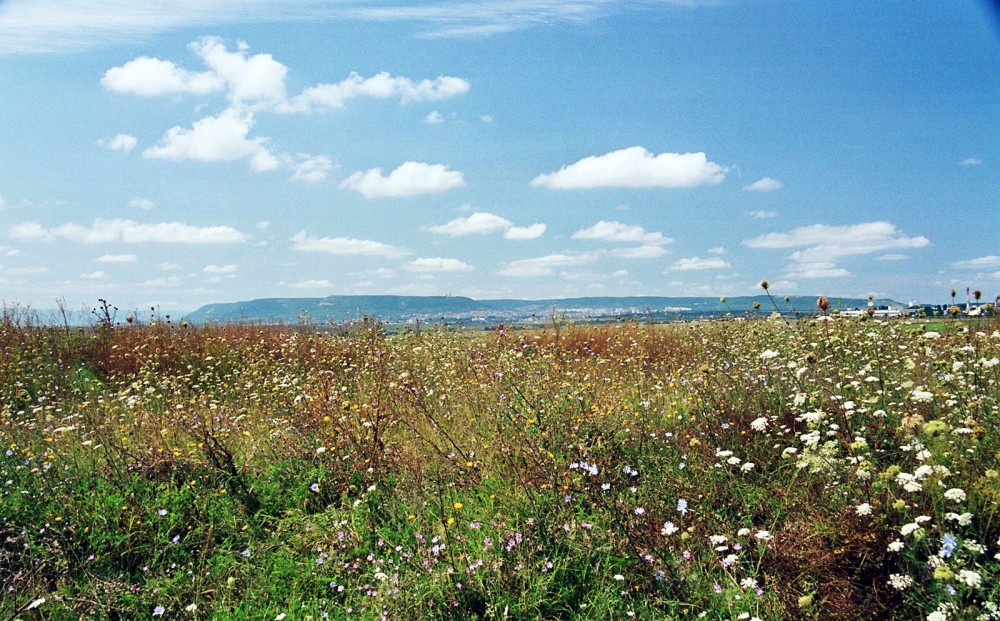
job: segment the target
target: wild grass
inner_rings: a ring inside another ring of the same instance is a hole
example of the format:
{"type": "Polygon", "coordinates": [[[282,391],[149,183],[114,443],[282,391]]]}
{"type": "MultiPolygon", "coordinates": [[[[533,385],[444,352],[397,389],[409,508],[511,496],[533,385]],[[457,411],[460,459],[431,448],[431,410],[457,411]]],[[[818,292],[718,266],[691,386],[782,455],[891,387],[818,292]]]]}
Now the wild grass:
{"type": "Polygon", "coordinates": [[[1000,324],[950,321],[931,331],[918,322],[865,320],[740,321],[659,326],[639,324],[477,332],[437,328],[389,336],[377,322],[362,321],[337,334],[278,326],[191,327],[162,321],[72,329],[38,326],[28,313],[7,309],[0,323],[0,618],[461,619],[1000,619],[1000,409],[1000,324]]]}

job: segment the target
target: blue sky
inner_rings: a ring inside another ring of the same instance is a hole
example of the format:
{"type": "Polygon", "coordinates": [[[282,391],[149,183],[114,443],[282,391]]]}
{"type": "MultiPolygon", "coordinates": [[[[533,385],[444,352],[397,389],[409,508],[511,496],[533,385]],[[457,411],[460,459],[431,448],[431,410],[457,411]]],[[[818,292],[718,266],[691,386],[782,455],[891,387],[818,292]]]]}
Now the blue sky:
{"type": "Polygon", "coordinates": [[[205,303],[259,298],[345,294],[455,294],[484,299],[635,295],[746,295],[765,277],[779,295],[889,296],[902,301],[944,302],[950,289],[979,288],[989,300],[1000,291],[1000,20],[989,2],[799,2],[776,0],[524,0],[393,4],[375,0],[207,0],[86,2],[79,0],[0,0],[0,299],[46,309],[61,297],[73,308],[105,298],[120,306],[192,310],[205,303]]]}

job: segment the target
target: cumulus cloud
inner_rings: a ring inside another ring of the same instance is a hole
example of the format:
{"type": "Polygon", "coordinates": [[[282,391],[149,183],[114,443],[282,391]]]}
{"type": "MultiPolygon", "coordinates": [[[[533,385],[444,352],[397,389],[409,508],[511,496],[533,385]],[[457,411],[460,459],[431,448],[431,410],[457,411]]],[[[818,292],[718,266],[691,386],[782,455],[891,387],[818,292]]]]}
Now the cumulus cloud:
{"type": "Polygon", "coordinates": [[[112,68],[106,71],[100,82],[103,87],[113,92],[133,94],[143,97],[153,97],[181,93],[204,94],[223,89],[225,83],[222,77],[214,72],[193,72],[177,67],[173,62],[145,56],[133,59],[121,66],[112,68]]]}
{"type": "Polygon", "coordinates": [[[141,223],[125,219],[96,219],[92,225],[87,226],[70,223],[54,227],[45,227],[35,222],[27,222],[14,225],[8,233],[11,238],[26,241],[52,241],[58,239],[94,244],[99,243],[167,243],[190,244],[231,244],[245,242],[250,238],[236,229],[226,226],[216,226],[198,227],[177,222],[141,223]]]}
{"type": "Polygon", "coordinates": [[[755,219],[768,219],[772,218],[777,217],[778,213],[773,211],[761,210],[755,210],[750,212],[750,216],[755,219]]]}
{"type": "Polygon", "coordinates": [[[206,117],[194,123],[190,129],[176,126],[168,130],[158,145],[145,149],[143,156],[149,158],[180,160],[193,160],[209,162],[237,160],[247,158],[258,158],[265,162],[268,158],[264,144],[268,141],[264,138],[247,139],[247,136],[252,126],[252,114],[234,109],[228,109],[218,115],[206,117]]]}
{"type": "Polygon", "coordinates": [[[951,267],[955,269],[986,269],[1000,267],[1000,256],[994,255],[989,255],[968,260],[960,261],[951,263],[951,267]]]}
{"type": "Polygon", "coordinates": [[[97,141],[97,144],[110,150],[116,150],[128,153],[132,151],[137,146],[138,142],[137,138],[128,134],[119,133],[110,138],[104,138],[97,141]]]}
{"type": "MultiPolygon", "coordinates": [[[[189,44],[189,48],[204,64],[206,71],[193,71],[179,67],[171,61],[142,56],[105,72],[101,83],[108,91],[151,97],[183,93],[201,95],[223,90],[229,103],[224,110],[195,121],[189,127],[175,126],[167,130],[158,143],[143,152],[144,157],[180,161],[218,162],[247,160],[252,170],[259,173],[283,169],[290,170],[295,181],[318,182],[327,178],[334,165],[328,156],[277,152],[270,147],[270,137],[251,135],[258,114],[266,113],[302,113],[343,107],[347,101],[361,97],[376,99],[396,99],[403,103],[441,100],[468,92],[470,84],[461,78],[446,76],[416,81],[402,76],[380,73],[367,78],[353,72],[343,81],[331,84],[322,83],[306,88],[298,95],[290,97],[285,86],[289,68],[266,53],[251,54],[247,43],[239,42],[233,51],[218,37],[205,37],[189,44]]],[[[135,138],[130,137],[101,140],[101,145],[128,151],[136,146],[135,138]]]]}
{"type": "Polygon", "coordinates": [[[444,119],[441,113],[437,111],[432,111],[425,116],[423,120],[424,124],[439,124],[444,122],[444,119]]]}
{"type": "Polygon", "coordinates": [[[134,209],[146,211],[151,210],[155,207],[155,203],[151,200],[139,197],[135,197],[130,200],[128,204],[129,207],[134,209]]]}
{"type": "Polygon", "coordinates": [[[408,271],[420,273],[449,273],[468,272],[474,270],[473,266],[457,259],[451,258],[418,258],[404,265],[402,268],[408,271]]]}
{"type": "Polygon", "coordinates": [[[576,231],[572,234],[571,239],[593,240],[615,242],[633,242],[651,245],[655,245],[671,243],[672,239],[664,236],[661,232],[651,232],[638,225],[629,225],[614,221],[600,221],[590,227],[576,231]]]}
{"type": "Polygon", "coordinates": [[[93,271],[95,272],[85,273],[80,275],[80,279],[91,280],[98,280],[105,279],[107,275],[104,271],[93,271]]]}
{"type": "Polygon", "coordinates": [[[746,240],[742,243],[749,248],[776,249],[801,248],[788,256],[792,262],[786,269],[786,277],[810,278],[837,277],[849,275],[847,270],[837,265],[837,261],[848,256],[871,254],[893,249],[908,249],[921,248],[930,245],[930,241],[924,236],[909,237],[900,232],[894,225],[888,222],[871,222],[854,225],[834,226],[820,224],[801,227],[782,233],[770,233],[746,240]]]}
{"type": "Polygon", "coordinates": [[[721,247],[714,247],[709,249],[707,253],[718,255],[724,254],[726,253],[726,249],[727,248],[719,246],[721,247]]]}
{"type": "Polygon", "coordinates": [[[963,159],[960,163],[960,165],[967,167],[977,166],[982,164],[982,159],[975,157],[970,157],[963,159]]]}
{"type": "Polygon", "coordinates": [[[548,276],[554,274],[554,270],[558,268],[573,267],[593,263],[599,258],[595,252],[585,254],[553,254],[532,258],[516,260],[509,263],[498,273],[503,276],[518,277],[533,277],[548,276]]]}
{"type": "Polygon", "coordinates": [[[588,157],[563,167],[557,172],[539,175],[530,182],[532,186],[554,189],[585,189],[602,187],[643,188],[661,187],[666,188],[693,187],[720,183],[724,180],[727,169],[715,163],[708,161],[705,153],[662,153],[656,156],[639,145],[601,155],[588,157]]]}
{"type": "Polygon", "coordinates": [[[681,258],[674,262],[669,268],[670,271],[694,271],[714,269],[727,269],[731,267],[730,263],[720,258],[709,258],[692,257],[688,258],[681,258]]]}
{"type": "Polygon", "coordinates": [[[97,262],[102,263],[132,263],[137,261],[138,259],[137,255],[133,254],[104,254],[96,259],[97,262]]]}
{"type": "Polygon", "coordinates": [[[757,192],[771,192],[782,188],[783,186],[782,182],[769,177],[765,177],[743,187],[744,191],[757,192]]]}
{"type": "Polygon", "coordinates": [[[341,237],[335,238],[323,237],[319,238],[309,235],[305,231],[301,231],[291,238],[293,250],[311,252],[318,252],[337,255],[354,255],[393,258],[404,256],[408,253],[403,249],[379,242],[353,238],[341,237]]]}
{"type": "Polygon", "coordinates": [[[536,223],[526,227],[522,227],[512,226],[504,232],[504,238],[510,240],[527,240],[536,239],[542,237],[547,229],[547,225],[543,223],[536,223]]]}
{"type": "Polygon", "coordinates": [[[460,217],[449,221],[445,224],[425,227],[424,230],[435,234],[446,235],[450,237],[459,237],[471,235],[481,235],[502,232],[505,238],[511,240],[520,240],[535,239],[542,236],[546,229],[546,224],[538,223],[525,227],[517,227],[510,221],[500,216],[484,212],[475,212],[466,217],[460,217]]]}
{"type": "Polygon", "coordinates": [[[445,165],[406,161],[387,175],[382,175],[382,168],[374,168],[363,172],[359,171],[354,173],[340,183],[339,188],[359,191],[366,199],[390,197],[404,197],[417,195],[442,193],[465,185],[462,173],[449,170],[445,165]]]}

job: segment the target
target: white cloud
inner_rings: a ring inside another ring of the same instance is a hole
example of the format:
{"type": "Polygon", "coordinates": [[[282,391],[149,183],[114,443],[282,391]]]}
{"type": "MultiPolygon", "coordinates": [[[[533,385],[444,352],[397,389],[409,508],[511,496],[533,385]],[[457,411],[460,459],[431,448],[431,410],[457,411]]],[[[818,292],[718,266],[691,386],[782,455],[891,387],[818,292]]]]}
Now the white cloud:
{"type": "Polygon", "coordinates": [[[418,258],[404,265],[402,268],[408,271],[420,273],[447,273],[468,272],[474,270],[473,266],[454,258],[418,258]]]}
{"type": "Polygon", "coordinates": [[[119,133],[112,137],[98,140],[97,144],[110,150],[117,150],[127,153],[131,151],[137,146],[138,142],[137,138],[128,134],[119,133]]]}
{"type": "Polygon", "coordinates": [[[445,235],[452,237],[458,237],[477,234],[486,234],[496,232],[505,231],[511,228],[512,224],[509,220],[491,213],[476,212],[468,216],[456,218],[442,225],[430,226],[425,228],[428,232],[445,235]]]}
{"type": "Polygon", "coordinates": [[[227,97],[235,104],[270,107],[283,105],[286,100],[285,80],[288,70],[286,66],[276,60],[269,54],[261,54],[249,55],[249,45],[239,41],[236,51],[230,52],[222,41],[215,37],[204,37],[190,44],[189,48],[197,54],[212,71],[212,76],[227,86],[227,97]]]}
{"type": "Polygon", "coordinates": [[[667,250],[659,245],[646,244],[640,246],[628,248],[619,248],[611,251],[612,255],[628,259],[652,259],[661,257],[669,253],[667,250]]]}
{"type": "Polygon", "coordinates": [[[717,255],[721,255],[726,253],[726,249],[725,248],[720,246],[721,247],[715,247],[708,249],[708,253],[717,255]]]}
{"type": "Polygon", "coordinates": [[[520,277],[536,277],[553,275],[555,268],[572,267],[589,264],[595,262],[599,256],[595,253],[569,255],[565,254],[552,254],[534,258],[516,260],[509,263],[498,273],[503,276],[520,277]]]}
{"type": "MultiPolygon", "coordinates": [[[[266,53],[250,54],[248,45],[240,41],[233,51],[218,37],[204,37],[188,45],[209,71],[193,72],[179,67],[170,61],[147,57],[141,57],[107,71],[101,82],[108,90],[148,97],[180,93],[206,94],[224,89],[230,105],[225,110],[197,120],[189,127],[175,126],[167,130],[157,144],[144,150],[143,157],[179,161],[219,162],[247,160],[252,170],[259,173],[285,169],[292,170],[292,179],[310,182],[323,181],[334,167],[330,157],[320,155],[280,153],[269,148],[270,138],[250,135],[260,112],[309,112],[313,110],[342,107],[347,100],[362,96],[381,99],[394,98],[404,102],[446,99],[469,91],[469,83],[459,78],[443,76],[430,80],[417,81],[383,72],[367,79],[355,73],[337,84],[317,84],[290,98],[286,90],[287,67],[266,53]]],[[[113,139],[100,141],[104,146],[128,150],[136,146],[135,138],[112,146],[113,139]]]]}
{"type": "Polygon", "coordinates": [[[794,263],[786,267],[784,274],[784,278],[803,278],[807,279],[818,278],[835,278],[849,276],[850,272],[848,270],[838,267],[833,262],[819,261],[814,262],[804,262],[794,263]]]}
{"type": "Polygon", "coordinates": [[[3,196],[1,194],[0,197],[0,211],[2,211],[7,207],[7,203],[3,196]]]}
{"type": "Polygon", "coordinates": [[[305,231],[301,231],[291,238],[293,249],[298,251],[313,252],[319,252],[338,255],[356,255],[392,258],[404,256],[408,253],[403,249],[375,241],[343,237],[335,238],[323,237],[319,238],[308,235],[305,231]]]}
{"type": "Polygon", "coordinates": [[[238,265],[234,264],[219,265],[211,264],[204,267],[202,270],[205,273],[218,275],[233,274],[238,270],[238,265]]]}
{"type": "Polygon", "coordinates": [[[422,229],[435,234],[446,235],[450,237],[459,237],[471,235],[482,235],[491,233],[502,232],[505,238],[511,240],[522,240],[535,239],[542,236],[547,228],[545,224],[538,223],[525,227],[516,227],[507,219],[494,214],[483,212],[474,212],[468,216],[456,218],[444,224],[426,227],[422,229]]]}
{"type": "Polygon", "coordinates": [[[264,138],[247,139],[247,136],[253,124],[252,114],[230,108],[216,116],[209,116],[196,121],[190,129],[176,126],[168,130],[157,145],[144,150],[143,156],[149,158],[177,160],[194,160],[207,162],[230,161],[248,158],[255,158],[255,170],[274,169],[270,160],[274,158],[263,145],[268,141],[264,138]]]}
{"type": "Polygon", "coordinates": [[[383,72],[367,78],[352,72],[344,81],[332,84],[320,84],[304,89],[301,94],[291,99],[280,110],[288,112],[308,112],[320,109],[333,109],[342,108],[348,100],[363,96],[378,99],[397,99],[404,103],[419,101],[438,101],[466,93],[470,90],[470,84],[463,79],[449,76],[441,76],[432,80],[425,79],[417,81],[383,72]]]}
{"type": "Polygon", "coordinates": [[[288,284],[288,287],[295,289],[329,289],[334,285],[331,281],[324,279],[311,279],[288,284]]]}
{"type": "Polygon", "coordinates": [[[768,219],[773,218],[778,216],[778,212],[763,210],[755,210],[750,212],[750,216],[755,219],[768,219]]]}
{"type": "Polygon", "coordinates": [[[899,261],[906,260],[910,258],[908,255],[895,253],[891,253],[875,257],[875,260],[882,261],[899,261]]]}
{"type": "Polygon", "coordinates": [[[692,257],[688,258],[681,258],[674,262],[668,269],[672,271],[693,271],[713,269],[727,269],[732,266],[725,260],[718,258],[709,258],[705,259],[697,257],[692,257]]]}
{"type": "Polygon", "coordinates": [[[132,263],[137,261],[138,259],[137,255],[133,254],[119,254],[115,255],[109,254],[104,254],[96,259],[97,262],[102,263],[132,263]]]}
{"type": "Polygon", "coordinates": [[[325,156],[310,156],[303,154],[299,154],[302,160],[292,165],[294,173],[292,178],[296,180],[300,180],[308,182],[318,182],[326,179],[329,173],[334,167],[332,160],[325,156]]]}
{"type": "Polygon", "coordinates": [[[440,124],[444,122],[444,119],[440,112],[435,110],[429,113],[424,117],[423,122],[426,124],[440,124]]]}
{"type": "Polygon", "coordinates": [[[153,97],[171,94],[191,93],[196,94],[204,94],[220,90],[224,87],[224,80],[214,72],[193,72],[177,67],[173,62],[142,56],[128,62],[121,66],[112,68],[106,71],[100,82],[102,86],[113,92],[133,94],[143,97],[153,97]]]}
{"type": "Polygon", "coordinates": [[[977,166],[982,164],[982,159],[975,157],[970,157],[963,159],[960,163],[960,165],[967,167],[977,166]]]}
{"type": "Polygon", "coordinates": [[[129,207],[134,209],[147,211],[155,208],[155,203],[151,200],[144,198],[136,197],[131,199],[128,203],[129,207]]]}
{"type": "Polygon", "coordinates": [[[181,268],[180,264],[169,262],[163,262],[158,265],[160,270],[165,271],[173,271],[180,270],[181,268]]]}
{"type": "Polygon", "coordinates": [[[49,228],[44,227],[36,222],[27,222],[13,226],[9,233],[10,237],[24,241],[51,241],[57,239],[63,239],[91,244],[100,243],[168,243],[191,244],[228,244],[247,242],[248,236],[228,226],[196,227],[177,222],[166,222],[146,224],[124,219],[96,219],[92,225],[86,226],[71,223],[49,228]]]}
{"type": "Polygon", "coordinates": [[[374,168],[364,172],[359,171],[354,173],[340,183],[339,188],[359,191],[366,199],[389,197],[403,197],[424,194],[442,193],[465,185],[462,172],[448,170],[445,165],[406,161],[388,175],[383,177],[381,168],[374,168]]]}
{"type": "Polygon", "coordinates": [[[603,187],[642,188],[661,187],[667,188],[690,187],[722,183],[727,169],[707,160],[705,153],[665,153],[654,155],[642,147],[636,146],[601,155],[584,158],[553,173],[540,175],[531,181],[532,186],[554,189],[583,189],[603,187]]]}
{"type": "Polygon", "coordinates": [[[968,260],[953,262],[950,266],[955,269],[985,269],[989,268],[1000,267],[1000,256],[994,255],[989,255],[968,260]]]}
{"type": "Polygon", "coordinates": [[[479,116],[479,120],[484,123],[489,124],[493,123],[494,119],[491,115],[484,114],[479,116]]]}
{"type": "Polygon", "coordinates": [[[642,226],[625,224],[615,221],[599,221],[591,227],[577,231],[571,235],[572,239],[594,240],[616,242],[635,242],[650,245],[655,245],[671,243],[672,239],[664,236],[661,232],[648,232],[642,226]]]}
{"type": "Polygon", "coordinates": [[[878,253],[887,250],[921,248],[931,244],[924,236],[906,237],[890,222],[871,222],[854,225],[832,226],[819,224],[797,228],[785,233],[770,233],[743,241],[744,245],[751,248],[770,249],[803,248],[792,253],[789,258],[792,262],[786,269],[786,277],[795,278],[839,277],[849,275],[848,271],[836,265],[837,261],[843,257],[878,253]]]}
{"type": "Polygon", "coordinates": [[[765,177],[743,187],[744,191],[757,192],[771,192],[782,188],[783,186],[782,182],[769,177],[765,177]]]}
{"type": "Polygon", "coordinates": [[[106,278],[106,273],[103,271],[93,271],[95,272],[85,273],[80,275],[80,279],[91,280],[100,280],[106,278]]]}
{"type": "Polygon", "coordinates": [[[527,240],[536,239],[542,237],[547,229],[547,225],[543,223],[536,223],[526,227],[522,227],[512,226],[504,232],[504,238],[510,240],[527,240]]]}

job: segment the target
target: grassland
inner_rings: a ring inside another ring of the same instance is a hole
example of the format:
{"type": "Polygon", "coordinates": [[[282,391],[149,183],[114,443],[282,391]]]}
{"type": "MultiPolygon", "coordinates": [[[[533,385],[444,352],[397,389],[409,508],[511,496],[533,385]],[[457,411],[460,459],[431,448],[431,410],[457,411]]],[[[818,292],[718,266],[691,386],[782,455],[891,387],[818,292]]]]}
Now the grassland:
{"type": "Polygon", "coordinates": [[[432,329],[389,336],[376,322],[358,322],[339,335],[271,326],[190,327],[161,322],[117,326],[105,321],[87,329],[35,327],[29,313],[7,308],[0,325],[0,618],[473,619],[1000,619],[1000,323],[945,322],[935,332],[908,321],[745,321],[659,326],[635,323],[583,328],[561,323],[530,331],[432,329]]]}

